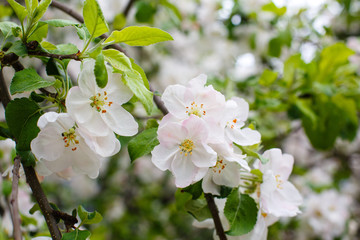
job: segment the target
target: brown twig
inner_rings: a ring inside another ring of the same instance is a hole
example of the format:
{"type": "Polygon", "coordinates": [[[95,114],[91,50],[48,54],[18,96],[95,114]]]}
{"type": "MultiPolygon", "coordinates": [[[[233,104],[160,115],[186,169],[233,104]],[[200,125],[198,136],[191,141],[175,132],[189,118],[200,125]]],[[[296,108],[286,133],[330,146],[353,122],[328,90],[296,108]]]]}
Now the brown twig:
{"type": "Polygon", "coordinates": [[[19,176],[20,162],[20,158],[15,156],[13,170],[12,169],[13,176],[12,186],[12,190],[10,198],[11,211],[13,224],[13,234],[14,240],[21,240],[22,238],[21,225],[21,221],[19,212],[18,199],[18,187],[20,175],[19,176]]]}
{"type": "Polygon", "coordinates": [[[124,17],[126,18],[130,11],[131,7],[132,7],[136,0],[129,0],[128,3],[125,8],[123,12],[124,17]]]}
{"type": "Polygon", "coordinates": [[[67,59],[72,59],[77,61],[81,61],[81,59],[79,57],[79,53],[69,54],[65,55],[55,54],[39,51],[29,51],[28,54],[34,56],[42,56],[51,58],[55,58],[60,60],[67,59]]]}
{"type": "Polygon", "coordinates": [[[62,236],[60,231],[57,225],[57,222],[53,214],[54,211],[50,205],[44,192],[39,182],[35,171],[33,167],[29,167],[23,166],[25,173],[27,182],[31,188],[34,196],[36,200],[39,205],[41,211],[44,216],[49,230],[52,238],[54,240],[61,240],[62,236]]]}
{"type": "Polygon", "coordinates": [[[10,102],[11,98],[7,89],[6,83],[3,74],[3,68],[1,68],[0,73],[0,99],[3,105],[4,109],[6,109],[7,104],[10,102]]]}
{"type": "Polygon", "coordinates": [[[225,233],[219,216],[219,212],[215,203],[214,199],[212,195],[207,193],[206,195],[205,193],[205,197],[210,211],[215,225],[216,232],[219,237],[220,240],[227,240],[226,234],[225,233]]]}

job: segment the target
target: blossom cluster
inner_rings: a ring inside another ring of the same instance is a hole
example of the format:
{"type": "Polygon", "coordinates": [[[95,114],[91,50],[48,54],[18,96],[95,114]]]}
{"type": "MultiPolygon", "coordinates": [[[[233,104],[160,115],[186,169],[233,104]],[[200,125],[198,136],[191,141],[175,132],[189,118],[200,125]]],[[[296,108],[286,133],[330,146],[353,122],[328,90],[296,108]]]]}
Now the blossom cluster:
{"type": "Polygon", "coordinates": [[[172,85],[166,88],[162,96],[163,101],[169,112],[160,122],[158,130],[158,138],[160,143],[152,152],[152,161],[161,171],[170,170],[175,178],[175,185],[181,189],[201,180],[203,192],[219,196],[221,186],[235,188],[240,186],[245,177],[251,177],[251,167],[260,170],[262,178],[253,197],[259,204],[258,221],[252,233],[258,237],[267,235],[267,227],[282,217],[292,217],[300,213],[299,207],[302,202],[302,197],[293,184],[288,181],[294,162],[293,156],[284,153],[279,149],[271,149],[264,152],[263,158],[268,159],[266,165],[259,160],[249,167],[246,157],[236,145],[243,146],[250,146],[261,143],[261,136],[259,132],[245,126],[249,111],[249,104],[243,99],[236,97],[226,100],[224,96],[210,85],[206,86],[206,75],[201,75],[189,81],[186,85],[172,85]]]}
{"type": "Polygon", "coordinates": [[[78,78],[78,85],[71,88],[68,93],[66,99],[66,103],[67,113],[47,112],[40,117],[37,124],[40,129],[38,136],[31,143],[31,149],[35,156],[39,160],[36,167],[39,174],[45,176],[52,173],[56,173],[61,176],[68,177],[74,172],[81,174],[86,174],[92,178],[97,178],[103,158],[109,157],[117,153],[120,149],[120,143],[115,134],[126,136],[131,136],[137,133],[138,129],[138,125],[132,115],[124,109],[121,105],[131,99],[133,93],[121,82],[121,74],[113,72],[111,67],[107,65],[108,79],[107,85],[103,88],[97,87],[96,78],[94,73],[95,61],[91,59],[85,59],[82,64],[82,69],[78,78]]]}

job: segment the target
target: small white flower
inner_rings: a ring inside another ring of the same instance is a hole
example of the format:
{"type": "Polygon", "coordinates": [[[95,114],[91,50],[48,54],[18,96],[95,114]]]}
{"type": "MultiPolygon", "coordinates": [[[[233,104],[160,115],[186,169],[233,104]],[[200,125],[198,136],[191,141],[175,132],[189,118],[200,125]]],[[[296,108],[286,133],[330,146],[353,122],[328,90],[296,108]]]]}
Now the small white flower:
{"type": "Polygon", "coordinates": [[[212,148],[207,145],[208,130],[203,120],[196,116],[191,116],[182,122],[170,122],[158,129],[158,137],[160,144],[153,149],[152,154],[152,161],[161,171],[170,170],[173,174],[175,178],[175,182],[176,186],[182,188],[190,185],[190,184],[203,178],[209,167],[215,166],[217,159],[217,154],[212,148]]]}
{"type": "Polygon", "coordinates": [[[31,143],[31,149],[37,159],[41,162],[39,165],[39,170],[47,176],[49,172],[59,173],[70,167],[77,173],[86,174],[92,178],[96,178],[98,175],[102,157],[108,157],[119,151],[120,147],[120,143],[115,137],[114,133],[110,132],[107,136],[94,136],[90,135],[83,129],[77,127],[74,120],[67,113],[62,113],[48,112],[41,116],[38,121],[38,127],[41,129],[38,135],[31,143]],[[45,172],[47,168],[49,171],[45,172]]]}
{"type": "Polygon", "coordinates": [[[302,203],[302,197],[293,184],[288,181],[289,176],[293,168],[294,160],[292,156],[288,154],[282,154],[281,150],[274,148],[264,152],[263,156],[270,161],[266,164],[262,164],[258,161],[259,169],[263,174],[263,182],[260,186],[260,206],[263,213],[272,215],[276,217],[292,217],[300,213],[299,207],[302,203]]]}
{"type": "Polygon", "coordinates": [[[131,92],[121,81],[121,75],[118,73],[113,73],[111,67],[107,67],[109,79],[105,88],[99,88],[96,83],[96,79],[94,73],[94,60],[90,59],[83,62],[83,66],[78,81],[79,86],[72,87],[68,93],[66,100],[66,105],[68,112],[76,121],[79,125],[84,127],[92,134],[100,136],[106,136],[111,131],[123,136],[131,136],[137,133],[138,129],[138,125],[132,115],[124,109],[121,105],[129,101],[133,94],[131,92]]]}

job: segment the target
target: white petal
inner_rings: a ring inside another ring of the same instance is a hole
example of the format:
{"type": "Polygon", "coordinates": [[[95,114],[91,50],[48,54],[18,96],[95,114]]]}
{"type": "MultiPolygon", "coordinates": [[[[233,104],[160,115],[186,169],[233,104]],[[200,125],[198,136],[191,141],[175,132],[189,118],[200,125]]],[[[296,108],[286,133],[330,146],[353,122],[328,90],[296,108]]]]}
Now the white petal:
{"type": "Polygon", "coordinates": [[[206,83],[207,79],[207,75],[203,74],[201,74],[196,77],[190,80],[187,85],[189,86],[187,87],[195,87],[199,88],[204,87],[204,86],[206,83]]]}
{"type": "Polygon", "coordinates": [[[54,161],[60,157],[63,153],[65,148],[65,144],[63,140],[61,135],[54,126],[50,127],[48,126],[41,130],[36,138],[32,140],[31,144],[30,144],[32,152],[33,152],[36,157],[40,160],[40,159],[44,159],[50,161],[54,161]]]}
{"type": "Polygon", "coordinates": [[[40,116],[39,120],[38,120],[37,124],[40,129],[42,129],[50,122],[55,122],[57,119],[59,115],[58,113],[52,112],[48,112],[40,116]]]}
{"type": "Polygon", "coordinates": [[[202,183],[202,188],[205,194],[206,193],[210,193],[214,195],[220,195],[220,190],[219,192],[220,187],[214,183],[212,179],[213,179],[213,170],[211,169],[209,169],[207,174],[204,177],[202,183]]]}
{"type": "Polygon", "coordinates": [[[73,157],[73,162],[72,166],[74,171],[81,174],[86,174],[91,178],[95,178],[98,176],[100,167],[101,167],[101,157],[96,155],[84,142],[80,142],[78,149],[75,152],[76,156],[73,157]]]}
{"type": "Polygon", "coordinates": [[[178,154],[172,162],[171,166],[171,170],[175,178],[175,185],[179,188],[183,188],[188,186],[192,183],[195,176],[197,172],[198,168],[183,154],[182,155],[178,154]]]}
{"type": "Polygon", "coordinates": [[[187,130],[181,123],[177,122],[170,122],[157,129],[159,130],[157,132],[160,144],[169,148],[176,146],[178,148],[181,143],[187,138],[188,132],[187,130]]]}
{"type": "Polygon", "coordinates": [[[85,96],[92,96],[96,94],[97,90],[96,80],[94,72],[95,60],[91,59],[87,59],[82,62],[82,67],[78,80],[78,84],[81,90],[85,96]]]}
{"type": "Polygon", "coordinates": [[[225,168],[219,173],[220,172],[215,172],[213,175],[213,180],[215,184],[220,185],[224,185],[230,187],[236,187],[239,185],[240,181],[240,175],[239,168],[240,166],[236,163],[229,162],[225,162],[226,164],[225,168]]]}
{"type": "Polygon", "coordinates": [[[184,86],[178,85],[169,85],[165,90],[161,98],[169,112],[178,118],[182,119],[186,118],[187,114],[186,111],[187,102],[185,102],[185,98],[184,97],[187,90],[184,86]]]}
{"type": "Polygon", "coordinates": [[[109,126],[105,123],[103,119],[103,118],[99,115],[103,113],[99,113],[95,114],[87,121],[83,123],[78,123],[80,126],[87,129],[87,131],[94,135],[100,136],[104,136],[109,135],[112,131],[109,126]]]}
{"type": "Polygon", "coordinates": [[[133,116],[118,104],[114,104],[110,107],[106,108],[106,113],[101,113],[101,115],[105,123],[116,133],[123,136],[131,136],[135,135],[138,131],[138,125],[133,116]]]}
{"type": "Polygon", "coordinates": [[[170,169],[171,163],[175,157],[175,154],[179,154],[179,149],[175,147],[176,148],[167,148],[160,144],[155,147],[151,153],[152,157],[151,159],[155,166],[161,170],[164,171],[168,169],[170,169]]]}
{"type": "Polygon", "coordinates": [[[206,145],[202,145],[198,144],[200,145],[195,145],[195,147],[189,159],[190,160],[198,167],[201,168],[207,167],[211,167],[215,165],[217,160],[217,156],[216,152],[206,145]]]}
{"type": "Polygon", "coordinates": [[[68,93],[66,100],[66,105],[68,112],[77,122],[82,123],[86,122],[87,121],[91,118],[92,118],[95,112],[95,110],[90,106],[91,102],[90,97],[92,96],[86,96],[81,92],[79,87],[72,87],[68,93]]]}
{"type": "Polygon", "coordinates": [[[232,142],[234,142],[242,146],[248,146],[256,144],[260,142],[261,138],[261,136],[259,132],[255,130],[249,129],[251,128],[237,129],[234,128],[232,129],[228,127],[227,127],[225,131],[226,131],[226,134],[232,142]]]}
{"type": "Polygon", "coordinates": [[[133,94],[129,88],[124,84],[123,85],[121,74],[117,73],[113,73],[108,67],[108,74],[109,78],[107,86],[105,88],[106,91],[110,100],[120,105],[129,101],[133,95],[133,94]]]}

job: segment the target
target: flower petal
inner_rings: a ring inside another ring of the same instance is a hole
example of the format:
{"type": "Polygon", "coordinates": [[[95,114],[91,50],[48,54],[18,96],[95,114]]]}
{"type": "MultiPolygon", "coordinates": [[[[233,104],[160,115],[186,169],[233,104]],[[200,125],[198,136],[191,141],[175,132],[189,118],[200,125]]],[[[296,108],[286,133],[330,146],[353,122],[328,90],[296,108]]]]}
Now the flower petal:
{"type": "Polygon", "coordinates": [[[118,104],[114,104],[110,107],[108,107],[106,113],[102,114],[101,115],[105,123],[116,133],[123,136],[131,136],[135,135],[138,131],[138,125],[133,116],[122,107],[118,104]]]}
{"type": "Polygon", "coordinates": [[[81,91],[79,87],[72,87],[69,91],[66,100],[66,105],[68,112],[77,122],[82,123],[86,122],[87,121],[91,118],[92,118],[95,112],[95,110],[90,106],[91,102],[90,97],[92,96],[85,96],[81,91]]]}
{"type": "Polygon", "coordinates": [[[155,147],[151,153],[152,157],[151,159],[155,166],[161,170],[164,171],[171,168],[171,163],[175,157],[176,154],[179,154],[179,148],[175,147],[176,148],[167,148],[160,144],[155,147]]]}
{"type": "Polygon", "coordinates": [[[188,186],[192,183],[195,176],[198,170],[198,169],[192,162],[188,157],[183,154],[177,154],[172,162],[171,167],[171,169],[170,169],[173,174],[175,178],[175,185],[179,188],[183,188],[188,186]]]}

